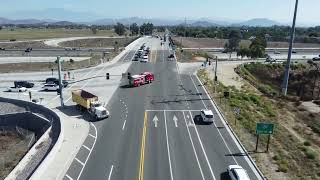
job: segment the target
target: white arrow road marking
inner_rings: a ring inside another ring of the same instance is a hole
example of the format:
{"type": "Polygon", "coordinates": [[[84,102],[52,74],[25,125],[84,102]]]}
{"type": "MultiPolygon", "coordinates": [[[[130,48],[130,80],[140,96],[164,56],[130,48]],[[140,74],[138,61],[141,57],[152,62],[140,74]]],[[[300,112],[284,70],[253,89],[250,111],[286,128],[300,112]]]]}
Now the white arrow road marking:
{"type": "Polygon", "coordinates": [[[188,120],[189,119],[189,115],[187,115],[188,120]]]}
{"type": "Polygon", "coordinates": [[[179,120],[177,118],[174,114],[173,120],[175,124],[175,127],[178,127],[177,121],[179,120]]]}
{"type": "Polygon", "coordinates": [[[153,121],[155,125],[156,128],[158,125],[158,121],[159,121],[156,115],[155,115],[153,119],[153,121]]]}

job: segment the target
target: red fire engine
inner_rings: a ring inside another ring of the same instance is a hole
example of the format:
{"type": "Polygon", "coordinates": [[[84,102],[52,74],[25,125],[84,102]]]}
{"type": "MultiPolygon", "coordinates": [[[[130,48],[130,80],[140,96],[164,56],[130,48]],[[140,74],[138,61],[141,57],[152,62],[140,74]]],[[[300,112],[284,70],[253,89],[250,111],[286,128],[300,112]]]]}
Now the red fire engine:
{"type": "Polygon", "coordinates": [[[135,87],[149,83],[152,83],[150,82],[154,81],[154,74],[150,72],[145,72],[138,75],[134,75],[130,76],[129,80],[129,84],[135,87]]]}

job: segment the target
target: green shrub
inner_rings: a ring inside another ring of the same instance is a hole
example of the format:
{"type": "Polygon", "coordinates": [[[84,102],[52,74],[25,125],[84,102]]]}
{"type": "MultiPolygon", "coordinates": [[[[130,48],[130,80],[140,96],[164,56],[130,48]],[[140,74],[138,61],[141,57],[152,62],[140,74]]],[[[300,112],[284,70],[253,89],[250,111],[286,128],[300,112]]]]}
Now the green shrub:
{"type": "Polygon", "coordinates": [[[279,164],[279,169],[277,169],[281,172],[282,172],[286,173],[288,170],[288,164],[284,163],[280,163],[282,164],[279,164]]]}
{"type": "Polygon", "coordinates": [[[304,144],[304,146],[311,146],[311,143],[309,141],[305,141],[304,144]]]}
{"type": "Polygon", "coordinates": [[[305,155],[306,155],[308,159],[315,159],[317,156],[316,152],[315,152],[309,148],[307,148],[306,152],[305,150],[305,155]]]}
{"type": "Polygon", "coordinates": [[[281,156],[279,155],[275,155],[274,157],[273,155],[273,160],[277,161],[281,160],[281,156]]]}
{"type": "Polygon", "coordinates": [[[260,96],[259,98],[257,95],[250,94],[249,97],[252,102],[257,105],[260,106],[261,102],[260,96]]]}

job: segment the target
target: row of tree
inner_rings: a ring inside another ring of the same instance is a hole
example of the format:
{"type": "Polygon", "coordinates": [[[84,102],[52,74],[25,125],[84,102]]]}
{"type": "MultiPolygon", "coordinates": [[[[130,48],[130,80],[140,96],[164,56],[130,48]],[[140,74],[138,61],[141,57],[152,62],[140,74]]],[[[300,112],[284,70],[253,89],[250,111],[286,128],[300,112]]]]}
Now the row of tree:
{"type": "Polygon", "coordinates": [[[265,49],[267,46],[267,41],[264,35],[264,34],[257,35],[254,39],[253,38],[249,47],[244,46],[240,46],[241,36],[239,31],[233,30],[232,30],[229,35],[228,38],[229,39],[227,43],[225,44],[224,51],[230,53],[230,54],[233,52],[237,52],[237,56],[246,57],[256,58],[265,57],[265,49]]]}
{"type": "MultiPolygon", "coordinates": [[[[134,23],[129,26],[128,27],[120,23],[117,23],[114,27],[115,32],[120,36],[125,35],[126,31],[128,30],[131,36],[132,35],[139,35],[137,34],[146,35],[150,35],[152,34],[155,27],[154,26],[152,23],[145,23],[140,26],[139,27],[137,23],[134,23]]],[[[159,27],[160,31],[163,27],[159,27]]]]}
{"type": "MultiPolygon", "coordinates": [[[[212,38],[227,39],[232,31],[239,31],[241,39],[248,39],[252,37],[264,34],[269,41],[280,41],[287,42],[289,37],[290,30],[290,26],[284,26],[262,27],[249,27],[245,26],[241,27],[186,27],[181,25],[179,26],[173,26],[168,29],[173,33],[179,36],[183,36],[197,38],[212,38]]],[[[296,28],[296,38],[295,42],[318,43],[320,43],[320,26],[315,27],[311,27],[307,28],[301,27],[296,28]]]]}

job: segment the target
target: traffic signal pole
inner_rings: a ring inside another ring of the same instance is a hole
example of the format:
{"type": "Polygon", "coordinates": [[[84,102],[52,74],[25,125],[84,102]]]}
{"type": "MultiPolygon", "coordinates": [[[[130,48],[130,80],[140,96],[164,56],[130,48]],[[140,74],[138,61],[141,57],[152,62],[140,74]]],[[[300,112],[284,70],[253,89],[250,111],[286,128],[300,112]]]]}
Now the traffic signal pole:
{"type": "Polygon", "coordinates": [[[63,88],[62,84],[61,71],[61,67],[60,56],[58,56],[57,59],[58,65],[58,69],[59,83],[59,91],[60,95],[61,107],[64,108],[63,95],[63,91],[62,93],[63,88]]]}

